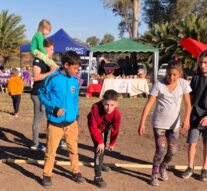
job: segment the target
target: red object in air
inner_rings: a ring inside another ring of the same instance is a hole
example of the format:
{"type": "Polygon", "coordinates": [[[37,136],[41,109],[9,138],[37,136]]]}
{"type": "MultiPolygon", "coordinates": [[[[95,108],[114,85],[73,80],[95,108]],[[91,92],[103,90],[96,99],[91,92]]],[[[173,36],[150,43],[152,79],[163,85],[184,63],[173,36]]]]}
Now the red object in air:
{"type": "Polygon", "coordinates": [[[198,58],[201,53],[205,50],[207,50],[207,46],[203,43],[197,40],[193,39],[189,37],[190,38],[186,38],[181,41],[180,42],[179,44],[186,50],[196,58],[198,58]]]}

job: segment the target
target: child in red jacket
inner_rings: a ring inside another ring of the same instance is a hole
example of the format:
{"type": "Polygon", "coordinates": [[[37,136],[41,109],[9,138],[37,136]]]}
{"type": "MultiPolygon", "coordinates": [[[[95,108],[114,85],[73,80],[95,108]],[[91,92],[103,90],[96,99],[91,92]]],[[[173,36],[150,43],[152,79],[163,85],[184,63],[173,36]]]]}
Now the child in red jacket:
{"type": "Polygon", "coordinates": [[[108,167],[103,165],[103,158],[106,146],[107,138],[109,132],[111,131],[110,139],[110,143],[108,149],[110,151],[114,150],[114,146],[117,138],[120,126],[121,116],[121,115],[117,107],[118,95],[117,91],[111,90],[107,90],[104,95],[102,100],[98,102],[93,105],[91,111],[88,115],[88,125],[89,129],[94,145],[94,165],[95,175],[94,182],[97,186],[102,188],[107,186],[106,182],[102,179],[101,175],[101,171],[108,171],[111,169],[108,167]]]}

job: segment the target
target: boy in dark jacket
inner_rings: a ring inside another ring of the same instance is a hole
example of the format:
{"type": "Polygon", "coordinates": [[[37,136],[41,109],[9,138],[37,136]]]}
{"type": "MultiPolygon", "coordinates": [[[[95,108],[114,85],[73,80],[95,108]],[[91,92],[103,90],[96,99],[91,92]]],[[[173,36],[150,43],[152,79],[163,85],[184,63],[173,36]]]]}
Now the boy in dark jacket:
{"type": "Polygon", "coordinates": [[[101,175],[101,171],[108,171],[111,169],[108,167],[103,165],[103,158],[106,146],[107,138],[109,132],[111,132],[110,139],[110,143],[108,148],[110,152],[111,151],[114,150],[114,146],[117,138],[120,126],[121,116],[121,115],[117,107],[118,95],[116,91],[112,90],[107,90],[104,94],[103,99],[93,105],[91,111],[88,115],[88,125],[89,129],[94,145],[94,154],[95,152],[94,161],[94,165],[95,175],[94,182],[97,186],[102,188],[107,186],[106,182],[102,179],[101,175]]]}
{"type": "Polygon", "coordinates": [[[82,176],[79,169],[78,162],[79,164],[78,151],[78,126],[77,119],[79,115],[78,110],[78,106],[79,84],[76,75],[80,66],[80,58],[74,51],[69,51],[64,53],[62,59],[62,63],[63,67],[52,74],[46,78],[43,85],[40,89],[39,94],[39,98],[41,102],[46,108],[46,114],[48,121],[48,127],[47,150],[45,156],[45,162],[43,174],[43,186],[48,187],[52,185],[51,178],[52,172],[54,165],[56,152],[60,141],[64,135],[65,139],[69,153],[71,164],[72,173],[73,173],[72,179],[78,183],[82,183],[86,181],[82,176]]]}

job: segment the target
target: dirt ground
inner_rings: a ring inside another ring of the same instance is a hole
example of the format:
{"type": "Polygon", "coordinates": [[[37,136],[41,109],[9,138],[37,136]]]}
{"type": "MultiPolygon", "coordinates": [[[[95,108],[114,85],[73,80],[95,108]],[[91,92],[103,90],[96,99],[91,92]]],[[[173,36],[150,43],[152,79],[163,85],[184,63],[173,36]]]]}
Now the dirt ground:
{"type": "MultiPolygon", "coordinates": [[[[146,134],[144,137],[138,137],[137,132],[137,126],[142,111],[147,98],[125,98],[120,100],[119,106],[122,116],[121,130],[119,136],[114,152],[106,152],[105,163],[124,163],[147,164],[151,164],[154,152],[154,141],[150,124],[150,120],[148,120],[146,134]]],[[[44,160],[44,152],[32,151],[28,148],[31,144],[32,134],[32,127],[33,113],[32,102],[28,93],[23,95],[20,109],[19,118],[15,118],[11,115],[12,109],[11,100],[9,96],[4,94],[0,94],[0,159],[33,159],[44,160]]],[[[168,190],[172,191],[176,190],[183,191],[191,190],[198,191],[202,191],[206,190],[207,183],[199,180],[200,171],[196,171],[193,177],[188,180],[184,180],[180,178],[181,171],[175,170],[169,171],[169,180],[165,182],[160,181],[160,187],[153,187],[149,185],[151,169],[123,168],[113,168],[112,172],[107,173],[103,173],[103,177],[109,185],[104,190],[122,191],[153,190],[168,190]]],[[[43,166],[35,164],[17,164],[8,163],[4,164],[0,164],[0,191],[37,191],[46,190],[41,186],[42,170],[43,166]]],[[[73,191],[77,190],[82,191],[88,191],[99,190],[92,182],[94,174],[92,167],[81,167],[82,174],[86,178],[87,182],[83,184],[79,185],[72,181],[69,166],[55,166],[53,177],[53,187],[48,190],[55,191],[73,191]]],[[[79,122],[79,151],[80,161],[89,162],[93,162],[93,148],[91,139],[87,128],[86,117],[92,104],[99,100],[96,98],[87,99],[89,98],[80,97],[80,112],[81,116],[79,122]]],[[[174,160],[170,165],[187,165],[187,153],[186,134],[181,134],[179,142],[179,150],[174,160]]],[[[202,165],[202,145],[199,141],[196,157],[196,165],[202,165]]],[[[58,149],[56,160],[67,160],[67,153],[65,149],[58,149]]],[[[40,137],[41,142],[45,143],[46,133],[46,119],[42,126],[40,137]]]]}

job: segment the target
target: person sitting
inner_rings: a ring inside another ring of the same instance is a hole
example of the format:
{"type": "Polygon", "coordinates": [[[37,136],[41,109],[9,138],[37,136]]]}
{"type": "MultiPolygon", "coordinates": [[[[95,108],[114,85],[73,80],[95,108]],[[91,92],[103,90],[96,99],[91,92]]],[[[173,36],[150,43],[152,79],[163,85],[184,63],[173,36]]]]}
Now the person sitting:
{"type": "Polygon", "coordinates": [[[138,72],[138,78],[142,78],[142,79],[146,78],[146,74],[144,70],[145,69],[139,69],[138,72]]]}
{"type": "Polygon", "coordinates": [[[104,78],[109,79],[115,79],[114,72],[114,70],[105,70],[106,74],[106,77],[104,78]]]}
{"type": "Polygon", "coordinates": [[[104,66],[105,64],[105,60],[103,59],[102,58],[101,63],[98,69],[98,75],[101,76],[105,74],[104,66]]]}

